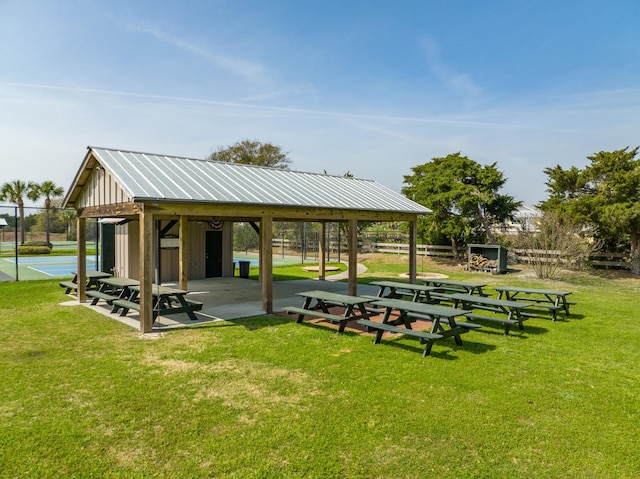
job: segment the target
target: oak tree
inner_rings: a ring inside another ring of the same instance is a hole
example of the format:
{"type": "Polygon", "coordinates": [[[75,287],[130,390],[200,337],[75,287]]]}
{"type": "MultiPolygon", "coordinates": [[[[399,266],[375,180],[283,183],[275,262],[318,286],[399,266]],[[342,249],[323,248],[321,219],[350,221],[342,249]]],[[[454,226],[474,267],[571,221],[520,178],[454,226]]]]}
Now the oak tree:
{"type": "Polygon", "coordinates": [[[543,211],[553,211],[579,222],[591,231],[597,239],[603,240],[605,244],[614,244],[623,238],[630,247],[631,271],[635,274],[640,274],[640,159],[637,158],[639,147],[632,149],[626,148],[610,152],[602,151],[586,158],[591,162],[581,170],[573,166],[567,170],[558,165],[543,171],[548,175],[547,190],[549,197],[540,206],[543,211]]]}
{"type": "Polygon", "coordinates": [[[268,143],[263,143],[257,140],[244,139],[230,146],[226,147],[219,146],[217,150],[211,153],[206,159],[210,161],[219,161],[262,166],[284,169],[288,169],[292,161],[287,157],[288,153],[283,151],[281,147],[268,143]]]}
{"type": "Polygon", "coordinates": [[[413,174],[404,177],[405,187],[401,190],[407,197],[431,209],[433,214],[427,216],[421,224],[422,236],[431,241],[439,236],[448,239],[457,258],[457,248],[459,243],[465,243],[470,239],[488,241],[492,244],[497,244],[493,231],[494,225],[511,217],[513,213],[520,205],[513,197],[498,193],[506,181],[502,172],[498,170],[495,163],[483,166],[458,152],[439,158],[434,158],[430,161],[412,168],[413,174]]]}

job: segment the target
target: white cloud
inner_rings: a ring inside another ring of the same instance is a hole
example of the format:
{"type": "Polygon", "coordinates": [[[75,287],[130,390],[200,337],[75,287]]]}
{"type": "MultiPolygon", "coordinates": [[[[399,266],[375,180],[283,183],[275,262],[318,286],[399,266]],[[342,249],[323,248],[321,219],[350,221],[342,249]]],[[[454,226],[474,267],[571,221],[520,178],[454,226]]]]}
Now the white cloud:
{"type": "Polygon", "coordinates": [[[476,84],[468,74],[459,72],[454,69],[441,59],[440,49],[435,41],[427,37],[423,39],[422,45],[429,68],[442,85],[466,101],[474,103],[480,99],[483,91],[481,87],[476,84]]]}
{"type": "Polygon", "coordinates": [[[199,58],[234,75],[241,77],[245,80],[250,82],[261,83],[265,81],[266,75],[266,70],[264,66],[258,63],[238,58],[230,55],[217,52],[210,46],[199,44],[192,40],[171,35],[161,28],[157,26],[142,22],[127,22],[125,25],[128,31],[147,34],[155,39],[171,45],[199,58]]]}

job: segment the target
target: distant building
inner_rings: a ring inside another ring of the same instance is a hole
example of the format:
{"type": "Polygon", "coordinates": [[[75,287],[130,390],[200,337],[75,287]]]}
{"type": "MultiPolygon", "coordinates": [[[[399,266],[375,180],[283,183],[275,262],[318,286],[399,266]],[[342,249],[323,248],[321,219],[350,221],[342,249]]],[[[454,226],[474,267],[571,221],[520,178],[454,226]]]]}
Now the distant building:
{"type": "Polygon", "coordinates": [[[498,226],[497,230],[504,234],[516,234],[522,231],[537,231],[537,222],[542,216],[542,211],[532,205],[525,205],[523,204],[515,211],[513,220],[507,220],[498,226]]]}

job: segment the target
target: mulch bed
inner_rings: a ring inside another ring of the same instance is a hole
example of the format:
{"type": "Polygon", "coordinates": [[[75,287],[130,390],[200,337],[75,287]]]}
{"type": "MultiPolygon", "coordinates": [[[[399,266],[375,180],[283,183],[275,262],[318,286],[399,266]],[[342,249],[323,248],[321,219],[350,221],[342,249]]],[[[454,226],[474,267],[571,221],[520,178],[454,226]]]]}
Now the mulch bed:
{"type": "MultiPolygon", "coordinates": [[[[357,323],[357,321],[353,320],[348,322],[345,328],[345,333],[346,331],[369,336],[375,336],[376,332],[370,332],[366,331],[365,327],[357,323]]],[[[308,323],[320,325],[329,329],[337,330],[340,326],[322,318],[312,318],[308,319],[305,315],[304,323],[308,323]]],[[[431,322],[423,320],[416,320],[412,322],[412,329],[419,331],[431,330],[431,322]]],[[[337,315],[344,315],[345,308],[336,306],[329,308],[329,313],[337,315]]],[[[383,314],[376,315],[372,314],[369,319],[375,322],[382,322],[383,314]]],[[[290,318],[295,321],[297,314],[289,314],[285,312],[279,312],[278,315],[290,318]]],[[[398,334],[384,331],[383,338],[396,337],[398,334]]],[[[398,317],[398,313],[392,313],[391,318],[398,317]]]]}

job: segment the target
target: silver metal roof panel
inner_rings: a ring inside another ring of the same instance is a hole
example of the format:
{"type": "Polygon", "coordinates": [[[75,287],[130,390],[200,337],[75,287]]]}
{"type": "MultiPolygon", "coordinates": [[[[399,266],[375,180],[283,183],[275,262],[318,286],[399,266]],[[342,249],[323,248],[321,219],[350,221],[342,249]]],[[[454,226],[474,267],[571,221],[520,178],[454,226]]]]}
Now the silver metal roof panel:
{"type": "Polygon", "coordinates": [[[136,201],[183,201],[306,207],[429,214],[430,210],[374,181],[238,164],[93,147],[89,148],[102,166],[110,171],[125,191],[136,201]]]}

